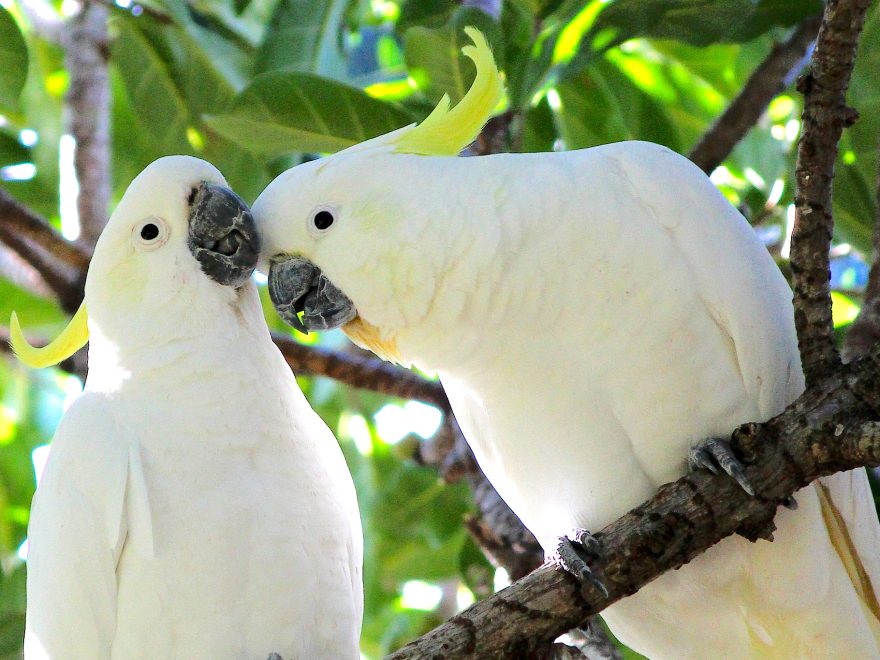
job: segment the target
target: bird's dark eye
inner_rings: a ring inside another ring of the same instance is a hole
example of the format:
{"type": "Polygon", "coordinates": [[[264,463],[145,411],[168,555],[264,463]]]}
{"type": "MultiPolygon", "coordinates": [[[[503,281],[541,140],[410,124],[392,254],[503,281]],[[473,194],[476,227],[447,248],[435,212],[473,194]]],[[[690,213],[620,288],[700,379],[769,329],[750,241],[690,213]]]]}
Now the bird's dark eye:
{"type": "Polygon", "coordinates": [[[143,240],[147,241],[151,241],[158,237],[160,232],[159,228],[155,224],[151,223],[147,223],[141,228],[140,235],[143,240]]]}
{"type": "Polygon", "coordinates": [[[327,230],[333,223],[335,218],[331,212],[327,210],[321,210],[316,213],[313,220],[315,227],[320,230],[327,230]]]}

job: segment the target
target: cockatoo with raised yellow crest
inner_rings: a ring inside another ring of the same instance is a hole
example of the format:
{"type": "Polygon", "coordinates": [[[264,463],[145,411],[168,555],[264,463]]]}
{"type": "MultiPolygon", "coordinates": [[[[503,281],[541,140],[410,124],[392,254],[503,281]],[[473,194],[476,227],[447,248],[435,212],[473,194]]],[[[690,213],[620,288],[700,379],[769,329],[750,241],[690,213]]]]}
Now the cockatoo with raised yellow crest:
{"type": "MultiPolygon", "coordinates": [[[[592,550],[596,540],[583,530],[599,530],[693,467],[723,468],[749,489],[741,469],[724,440],[740,423],[765,420],[782,411],[803,389],[789,287],[751,228],[696,166],[662,146],[630,141],[571,152],[455,157],[475,136],[503,94],[500,78],[483,35],[468,29],[475,45],[464,49],[478,69],[471,90],[452,110],[445,99],[423,123],[377,137],[331,156],[289,169],[270,184],[253,205],[273,302],[283,318],[304,330],[341,327],[354,342],[387,359],[438,373],[467,440],[488,479],[549,552],[582,578],[590,577],[577,550],[592,550]]],[[[799,510],[780,509],[774,543],[729,537],[679,570],[664,575],[602,613],[613,632],[628,646],[653,658],[878,658],[880,566],[880,528],[863,469],[821,480],[795,494],[799,510]]]]}
{"type": "Polygon", "coordinates": [[[34,499],[29,529],[25,657],[30,660],[162,659],[358,658],[362,605],[362,537],[353,484],[334,436],[309,406],[269,334],[252,277],[260,246],[251,214],[213,166],[194,158],[174,155],[154,162],[132,182],[99,238],[87,276],[84,304],[57,341],[40,350],[28,346],[13,315],[13,348],[26,363],[39,367],[59,362],[89,341],[89,372],[84,391],[65,414],[53,440],[49,459],[34,499]]]}

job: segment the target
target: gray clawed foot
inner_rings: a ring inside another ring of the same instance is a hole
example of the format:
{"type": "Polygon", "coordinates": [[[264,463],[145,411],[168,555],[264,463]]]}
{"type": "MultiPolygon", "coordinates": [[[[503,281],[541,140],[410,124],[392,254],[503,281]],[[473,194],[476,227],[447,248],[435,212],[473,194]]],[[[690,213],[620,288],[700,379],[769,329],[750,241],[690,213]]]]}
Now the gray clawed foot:
{"type": "Polygon", "coordinates": [[[275,653],[271,653],[267,659],[268,660],[283,660],[283,659],[279,654],[275,653]]]}
{"type": "Polygon", "coordinates": [[[588,565],[586,559],[599,560],[602,556],[601,543],[589,531],[582,529],[576,529],[567,536],[559,537],[555,556],[553,560],[560,568],[573,575],[582,583],[588,582],[598,589],[607,598],[608,592],[605,586],[595,575],[588,565]]]}
{"type": "Polygon", "coordinates": [[[744,472],[743,466],[733,453],[727,440],[720,438],[709,438],[693,446],[689,451],[688,462],[689,466],[692,470],[701,469],[706,469],[715,474],[719,474],[718,467],[722,469],[730,476],[750,495],[754,496],[754,490],[744,472]]]}

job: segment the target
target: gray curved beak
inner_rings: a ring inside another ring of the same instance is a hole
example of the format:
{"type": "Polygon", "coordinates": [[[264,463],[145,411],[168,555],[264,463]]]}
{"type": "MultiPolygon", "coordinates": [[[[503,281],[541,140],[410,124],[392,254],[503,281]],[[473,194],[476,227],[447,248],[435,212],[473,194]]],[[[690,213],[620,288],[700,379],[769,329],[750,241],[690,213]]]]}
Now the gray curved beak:
{"type": "Polygon", "coordinates": [[[260,243],[255,223],[249,208],[241,198],[228,188],[203,181],[199,186],[193,189],[189,199],[189,232],[187,244],[192,254],[200,264],[204,273],[221,285],[238,288],[250,278],[259,259],[260,243]]]}
{"type": "Polygon", "coordinates": [[[344,325],[357,316],[357,311],[353,302],[325,276],[317,266],[302,257],[279,255],[271,259],[268,280],[268,291],[274,307],[281,318],[287,323],[303,333],[336,328],[344,325]],[[302,321],[298,316],[302,312],[302,321]]]}

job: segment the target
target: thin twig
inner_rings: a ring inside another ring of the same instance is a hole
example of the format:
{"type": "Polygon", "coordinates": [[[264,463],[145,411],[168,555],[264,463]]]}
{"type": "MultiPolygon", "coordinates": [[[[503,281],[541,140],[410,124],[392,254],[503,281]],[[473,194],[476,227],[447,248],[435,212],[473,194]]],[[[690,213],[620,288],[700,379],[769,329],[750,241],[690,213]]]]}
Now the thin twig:
{"type": "Polygon", "coordinates": [[[688,158],[709,174],[727,157],[736,145],[756,123],[774,97],[783,91],[793,71],[797,71],[804,65],[810,46],[815,40],[821,21],[820,15],[804,20],[786,40],[775,45],[767,57],[753,72],[741,91],[690,152],[688,158]]]}
{"type": "Polygon", "coordinates": [[[846,105],[845,96],[853,67],[858,39],[871,0],[828,0],[809,72],[799,80],[798,88],[805,96],[801,139],[798,147],[796,172],[795,221],[791,244],[791,264],[795,297],[795,320],[806,381],[810,383],[833,371],[841,362],[834,344],[829,285],[830,274],[829,254],[833,225],[831,191],[839,140],[844,127],[851,125],[857,118],[857,112],[846,105]]]}

